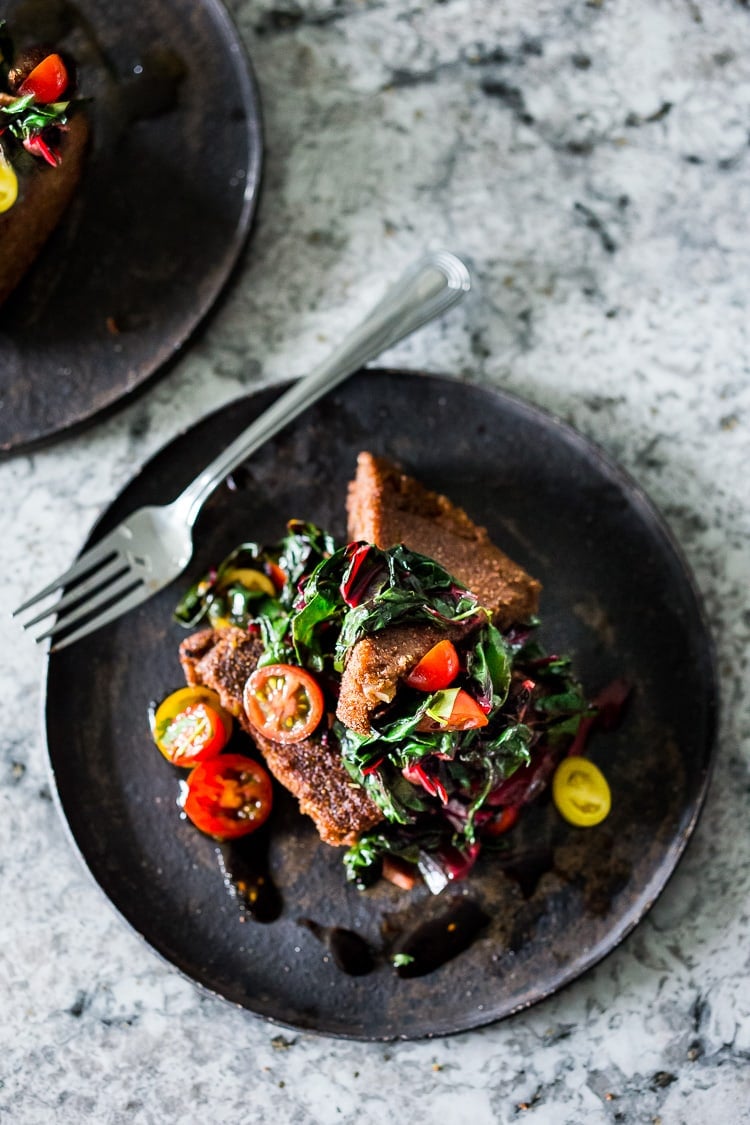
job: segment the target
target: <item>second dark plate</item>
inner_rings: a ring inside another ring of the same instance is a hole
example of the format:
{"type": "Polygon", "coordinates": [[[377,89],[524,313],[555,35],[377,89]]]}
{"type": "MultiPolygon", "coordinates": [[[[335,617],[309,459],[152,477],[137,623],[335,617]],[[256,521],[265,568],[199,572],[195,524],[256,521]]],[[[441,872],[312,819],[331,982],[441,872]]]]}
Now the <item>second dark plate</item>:
{"type": "MultiPolygon", "coordinates": [[[[187,574],[151,601],[49,660],[46,709],[48,745],[60,802],[77,847],[96,880],[133,929],[188,977],[230,1001],[282,1024],[339,1036],[376,1040],[447,1034],[493,1021],[546,997],[599,961],[637,924],[664,886],[686,845],[704,798],[712,755],[716,700],[711,641],[689,572],[665,525],[638,487],[587,440],[545,413],[505,394],[433,376],[368,370],[330,394],[263,449],[211,497],[196,526],[196,554],[187,574]],[[244,920],[224,886],[213,843],[177,815],[178,776],[149,740],[147,705],[182,684],[176,649],[185,633],[172,622],[171,611],[186,586],[243,540],[274,542],[291,516],[313,521],[344,537],[346,488],[361,448],[394,458],[427,485],[448,495],[488,528],[493,539],[543,582],[543,640],[551,651],[569,651],[590,695],[619,675],[632,683],[633,700],[619,729],[595,734],[589,750],[610,781],[614,804],[609,818],[595,829],[574,829],[561,820],[548,798],[529,808],[507,838],[508,852],[483,855],[468,879],[432,898],[423,886],[405,894],[385,882],[363,893],[346,884],[340,850],[322,844],[291,798],[280,790],[267,834],[268,872],[280,894],[281,914],[267,925],[244,920]],[[393,943],[409,928],[469,900],[490,918],[468,949],[425,976],[403,981],[389,963],[393,943]],[[378,954],[374,971],[357,977],[343,972],[306,923],[356,930],[378,954]]],[[[111,505],[95,534],[100,535],[141,504],[167,502],[277,395],[268,390],[223,408],[166,447],[111,505]]]]}
{"type": "Polygon", "coordinates": [[[80,192],[25,280],[0,311],[0,453],[36,446],[91,419],[139,387],[179,350],[218,297],[245,243],[257,202],[262,166],[262,130],[258,92],[241,42],[220,0],[153,0],[133,5],[104,0],[15,1],[8,6],[7,21],[20,46],[30,39],[62,45],[78,62],[79,90],[87,96],[93,139],[80,192]]]}

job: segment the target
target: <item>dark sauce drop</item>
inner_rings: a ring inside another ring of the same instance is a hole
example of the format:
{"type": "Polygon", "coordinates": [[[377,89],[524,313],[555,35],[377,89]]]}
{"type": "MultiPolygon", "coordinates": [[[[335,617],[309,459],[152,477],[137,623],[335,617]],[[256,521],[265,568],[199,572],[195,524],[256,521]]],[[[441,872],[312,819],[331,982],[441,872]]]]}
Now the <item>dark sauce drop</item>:
{"type": "Polygon", "coordinates": [[[514,857],[509,857],[507,862],[501,861],[499,865],[504,875],[517,883],[523,897],[527,900],[533,896],[543,875],[554,869],[554,854],[552,848],[545,849],[527,853],[514,857]]]}
{"type": "Polygon", "coordinates": [[[404,963],[397,964],[396,971],[401,978],[408,978],[421,976],[433,971],[467,949],[491,919],[474,900],[461,898],[455,901],[448,910],[439,916],[418,926],[399,941],[394,951],[397,958],[404,957],[404,963]]]}
{"type": "Polygon", "coordinates": [[[340,927],[327,927],[307,918],[299,918],[298,923],[310,930],[317,939],[323,943],[330,952],[337,967],[347,974],[353,976],[367,975],[375,966],[375,955],[368,942],[354,931],[340,927]]]}
{"type": "Polygon", "coordinates": [[[545,909],[543,904],[531,902],[525,902],[513,919],[511,928],[507,940],[507,947],[510,952],[517,953],[529,946],[534,939],[538,921],[544,913],[545,909]]]}
{"type": "Polygon", "coordinates": [[[239,904],[243,913],[260,923],[274,922],[282,912],[282,901],[280,893],[269,873],[266,842],[254,834],[239,840],[224,842],[216,847],[217,860],[226,888],[239,904]]]}
{"type": "Polygon", "coordinates": [[[179,85],[186,76],[187,68],[180,56],[167,48],[151,47],[142,55],[132,76],[121,80],[119,84],[118,107],[124,124],[166,113],[176,107],[179,85]]]}

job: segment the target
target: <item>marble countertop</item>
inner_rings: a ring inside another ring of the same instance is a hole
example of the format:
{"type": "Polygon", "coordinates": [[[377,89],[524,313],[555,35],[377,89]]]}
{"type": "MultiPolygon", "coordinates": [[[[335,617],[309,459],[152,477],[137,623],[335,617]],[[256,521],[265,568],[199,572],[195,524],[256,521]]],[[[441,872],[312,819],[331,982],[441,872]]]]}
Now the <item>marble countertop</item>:
{"type": "Polygon", "coordinates": [[[750,268],[750,10],[738,0],[593,0],[564,4],[535,0],[300,0],[233,0],[231,7],[258,73],[268,137],[265,184],[252,244],[219,309],[165,377],[105,421],[46,450],[0,462],[4,584],[0,590],[0,675],[8,716],[0,741],[0,1121],[100,1123],[231,1122],[410,1122],[659,1123],[750,1122],[749,766],[750,498],[747,482],[750,418],[748,299],[750,268]],[[466,303],[386,355],[388,363],[443,372],[510,390],[566,419],[624,465],[661,509],[694,570],[716,639],[723,703],[716,769],[703,816],[677,873],[643,923],[610,957],[560,994],[498,1025],[437,1041],[366,1045],[283,1031],[201,993],[129,933],[81,867],[50,798],[40,717],[44,656],[9,618],[10,609],[73,556],[98,514],[144,461],[190,421],[243,391],[306,371],[413,257],[443,244],[467,256],[478,284],[466,303]]]}

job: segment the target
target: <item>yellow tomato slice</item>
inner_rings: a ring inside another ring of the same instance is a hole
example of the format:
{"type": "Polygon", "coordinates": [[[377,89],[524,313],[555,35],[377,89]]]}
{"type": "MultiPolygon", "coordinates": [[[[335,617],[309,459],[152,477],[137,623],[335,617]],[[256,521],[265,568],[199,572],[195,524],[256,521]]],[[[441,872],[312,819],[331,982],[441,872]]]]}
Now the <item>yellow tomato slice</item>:
{"type": "Polygon", "coordinates": [[[152,734],[157,745],[165,756],[170,757],[169,748],[162,745],[161,732],[166,730],[174,719],[188,708],[199,703],[206,703],[218,714],[224,728],[227,741],[231,735],[233,727],[233,719],[230,713],[222,707],[217,693],[206,687],[194,686],[179,689],[167,696],[158,706],[151,717],[152,734]]]}
{"type": "Polygon", "coordinates": [[[14,169],[4,156],[0,149],[0,214],[10,209],[16,201],[18,194],[18,180],[14,169]]]}
{"type": "Polygon", "coordinates": [[[234,584],[238,583],[248,590],[262,592],[272,597],[276,595],[276,590],[271,579],[260,571],[252,568],[230,568],[221,575],[220,587],[225,589],[234,584]]]}
{"type": "Polygon", "coordinates": [[[570,823],[576,826],[587,827],[597,825],[608,816],[611,806],[611,795],[609,786],[604,776],[594,763],[580,756],[571,756],[562,760],[558,766],[553,778],[552,789],[553,800],[560,814],[570,823]]]}

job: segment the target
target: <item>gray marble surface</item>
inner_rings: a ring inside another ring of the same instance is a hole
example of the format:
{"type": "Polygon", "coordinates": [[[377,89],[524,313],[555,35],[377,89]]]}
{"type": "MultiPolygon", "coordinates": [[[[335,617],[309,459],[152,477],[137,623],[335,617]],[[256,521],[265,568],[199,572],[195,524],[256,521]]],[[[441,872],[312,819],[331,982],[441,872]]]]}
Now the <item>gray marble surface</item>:
{"type": "Polygon", "coordinates": [[[6,718],[0,729],[0,1122],[133,1122],[411,1122],[658,1123],[750,1122],[750,941],[748,937],[750,745],[747,663],[750,571],[748,300],[750,269],[750,10],[737,0],[597,0],[557,3],[546,0],[310,0],[273,6],[266,0],[234,0],[232,8],[258,72],[268,128],[265,188],[252,245],[218,312],[165,378],[108,420],[45,451],[0,463],[3,568],[0,667],[6,718]],[[649,916],[613,955],[563,993],[499,1025],[439,1041],[361,1046],[274,1028],[199,992],[130,935],[79,865],[50,798],[40,718],[44,657],[8,618],[11,608],[73,556],[96,516],[144,461],[191,420],[242,391],[306,371],[413,256],[441,244],[467,255],[478,283],[466,304],[386,356],[387,360],[507,388],[564,417],[621,461],[661,508],[694,569],[716,637],[723,695],[719,753],[705,812],[682,864],[649,916]]]}

